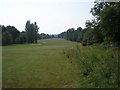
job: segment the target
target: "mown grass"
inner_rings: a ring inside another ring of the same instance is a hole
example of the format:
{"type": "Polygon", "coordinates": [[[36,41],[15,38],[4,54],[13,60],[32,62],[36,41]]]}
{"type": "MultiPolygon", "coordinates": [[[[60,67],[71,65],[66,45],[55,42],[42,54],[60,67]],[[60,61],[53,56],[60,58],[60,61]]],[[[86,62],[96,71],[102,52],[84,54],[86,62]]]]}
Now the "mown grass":
{"type": "Polygon", "coordinates": [[[113,48],[107,49],[105,49],[98,46],[81,46],[81,44],[80,43],[72,42],[62,39],[43,39],[45,40],[40,40],[39,39],[38,44],[30,44],[16,45],[4,46],[3,49],[3,62],[2,60],[3,66],[3,88],[55,88],[111,88],[118,87],[118,84],[120,84],[120,80],[118,77],[118,66],[119,62],[120,50],[112,49],[113,48]]]}
{"type": "Polygon", "coordinates": [[[80,72],[79,73],[80,76],[79,81],[79,87],[84,88],[84,87],[91,88],[117,88],[119,86],[120,82],[118,70],[119,59],[120,54],[120,50],[112,49],[113,48],[105,49],[104,49],[98,46],[82,46],[78,45],[78,46],[67,48],[64,49],[64,53],[66,56],[70,61],[72,63],[76,66],[77,66],[80,72]]]}
{"type": "Polygon", "coordinates": [[[63,48],[78,44],[73,42],[67,41],[63,39],[46,39],[42,40],[39,40],[39,43],[37,44],[30,44],[16,45],[4,46],[3,49],[3,62],[2,60],[3,66],[3,88],[57,88],[64,87],[62,88],[72,87],[70,88],[78,87],[78,82],[77,84],[78,77],[79,77],[75,68],[72,64],[68,62],[68,60],[63,53],[63,48]]]}

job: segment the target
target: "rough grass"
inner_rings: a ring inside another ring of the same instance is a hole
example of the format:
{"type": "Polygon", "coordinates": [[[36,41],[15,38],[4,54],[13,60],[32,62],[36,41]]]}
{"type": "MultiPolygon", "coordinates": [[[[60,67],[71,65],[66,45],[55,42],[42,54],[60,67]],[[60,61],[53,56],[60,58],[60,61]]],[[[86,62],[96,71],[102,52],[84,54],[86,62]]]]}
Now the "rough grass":
{"type": "Polygon", "coordinates": [[[76,66],[77,66],[80,72],[79,73],[80,76],[79,81],[79,87],[85,88],[83,87],[92,88],[117,88],[120,83],[119,75],[118,70],[119,59],[120,54],[120,50],[112,49],[113,48],[106,49],[100,48],[102,47],[94,46],[82,46],[78,45],[74,47],[66,48],[64,49],[64,53],[69,60],[76,66]]]}
{"type": "Polygon", "coordinates": [[[70,63],[69,64],[68,60],[63,53],[63,48],[78,44],[73,42],[67,41],[63,39],[46,39],[42,40],[39,40],[39,43],[37,44],[30,44],[16,45],[4,46],[3,49],[3,88],[63,88],[71,88],[78,87],[78,83],[77,81],[79,76],[78,76],[76,68],[70,63]]]}
{"type": "Polygon", "coordinates": [[[83,46],[82,47],[80,43],[71,42],[63,39],[46,39],[42,40],[39,40],[39,44],[30,44],[16,45],[4,46],[3,49],[3,79],[3,88],[111,88],[118,87],[118,83],[120,86],[120,80],[118,76],[118,66],[119,62],[120,50],[112,49],[105,49],[101,48],[98,46],[83,46]]]}

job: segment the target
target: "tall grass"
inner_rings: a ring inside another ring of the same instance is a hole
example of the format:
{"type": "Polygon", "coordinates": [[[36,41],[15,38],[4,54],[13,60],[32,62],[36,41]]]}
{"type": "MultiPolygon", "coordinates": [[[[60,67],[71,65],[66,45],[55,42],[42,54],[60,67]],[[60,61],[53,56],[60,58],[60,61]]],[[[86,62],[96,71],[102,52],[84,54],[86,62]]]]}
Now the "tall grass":
{"type": "Polygon", "coordinates": [[[65,49],[63,51],[65,55],[69,60],[69,61],[75,65],[76,65],[79,70],[79,83],[80,83],[79,87],[96,88],[114,88],[118,87],[119,82],[120,84],[120,79],[118,77],[118,65],[119,55],[120,51],[115,49],[110,48],[108,49],[104,49],[97,46],[82,46],[78,45],[76,46],[71,47],[67,48],[63,48],[65,49]]]}

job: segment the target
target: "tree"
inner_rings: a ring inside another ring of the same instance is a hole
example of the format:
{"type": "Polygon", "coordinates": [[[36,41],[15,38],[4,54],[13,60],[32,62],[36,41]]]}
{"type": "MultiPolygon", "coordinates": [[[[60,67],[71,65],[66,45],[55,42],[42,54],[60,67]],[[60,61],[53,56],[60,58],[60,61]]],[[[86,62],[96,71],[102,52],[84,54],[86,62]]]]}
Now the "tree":
{"type": "Polygon", "coordinates": [[[74,28],[71,28],[66,31],[67,32],[63,32],[57,36],[60,38],[62,38],[72,41],[81,42],[83,38],[83,32],[81,27],[78,27],[76,31],[74,28]]]}
{"type": "Polygon", "coordinates": [[[71,29],[68,29],[66,33],[67,37],[67,40],[74,41],[75,39],[74,30],[76,29],[73,28],[69,28],[71,29]]]}
{"type": "Polygon", "coordinates": [[[30,23],[30,21],[27,21],[25,28],[26,32],[27,40],[28,43],[37,43],[38,35],[38,29],[39,29],[36,22],[33,24],[34,23],[30,23]]]}
{"type": "Polygon", "coordinates": [[[120,38],[119,40],[120,36],[120,29],[119,31],[120,27],[120,1],[119,3],[115,3],[111,5],[108,7],[104,8],[103,13],[101,15],[101,29],[105,37],[106,35],[107,39],[108,37],[111,42],[120,42],[120,38]]]}
{"type": "Polygon", "coordinates": [[[81,42],[83,38],[83,32],[81,27],[78,27],[76,31],[75,37],[76,36],[77,37],[76,40],[77,42],[81,42]]]}
{"type": "Polygon", "coordinates": [[[8,30],[6,28],[4,25],[0,27],[2,27],[2,33],[3,33],[8,30]]]}
{"type": "Polygon", "coordinates": [[[67,39],[67,33],[65,32],[63,32],[59,34],[58,37],[61,38],[67,39]]]}
{"type": "Polygon", "coordinates": [[[39,35],[39,39],[44,39],[51,38],[53,37],[48,34],[42,33],[39,35]]]}
{"type": "Polygon", "coordinates": [[[91,8],[91,11],[90,11],[97,21],[98,22],[100,22],[100,16],[104,8],[110,5],[110,3],[106,2],[95,2],[95,4],[93,8],[91,8]]]}
{"type": "Polygon", "coordinates": [[[6,26],[8,27],[2,26],[2,30],[3,36],[2,38],[3,42],[2,40],[3,45],[7,45],[15,43],[16,38],[19,37],[20,33],[14,26],[6,26]]]}
{"type": "Polygon", "coordinates": [[[88,43],[86,42],[92,42],[93,34],[93,29],[89,29],[91,28],[87,29],[88,30],[84,33],[83,42],[84,42],[88,43]]]}
{"type": "Polygon", "coordinates": [[[16,44],[23,44],[27,42],[26,33],[25,32],[21,32],[19,36],[20,37],[15,38],[17,39],[15,40],[16,44]]]}
{"type": "Polygon", "coordinates": [[[97,23],[99,27],[99,30],[98,30],[100,33],[101,31],[104,36],[104,40],[108,40],[110,42],[115,42],[113,43],[118,42],[120,42],[120,29],[119,31],[120,27],[120,2],[96,2],[96,3],[92,9],[91,10],[92,15],[96,18],[97,23]]]}
{"type": "Polygon", "coordinates": [[[2,36],[2,45],[7,45],[12,44],[13,40],[11,33],[10,33],[7,31],[5,31],[2,36]]]}
{"type": "Polygon", "coordinates": [[[27,42],[29,43],[33,43],[33,33],[32,28],[30,22],[31,21],[27,21],[25,29],[26,31],[27,42]]]}
{"type": "Polygon", "coordinates": [[[33,25],[34,29],[34,38],[36,44],[37,42],[38,37],[39,39],[38,35],[38,32],[39,28],[36,22],[35,21],[33,25]]]}
{"type": "Polygon", "coordinates": [[[3,32],[6,31],[7,31],[11,34],[13,39],[13,43],[15,43],[15,40],[18,36],[19,38],[20,32],[13,26],[6,26],[8,27],[3,27],[3,32]]]}
{"type": "Polygon", "coordinates": [[[87,28],[92,28],[93,27],[93,23],[91,22],[89,21],[91,20],[87,20],[85,24],[87,28]]]}

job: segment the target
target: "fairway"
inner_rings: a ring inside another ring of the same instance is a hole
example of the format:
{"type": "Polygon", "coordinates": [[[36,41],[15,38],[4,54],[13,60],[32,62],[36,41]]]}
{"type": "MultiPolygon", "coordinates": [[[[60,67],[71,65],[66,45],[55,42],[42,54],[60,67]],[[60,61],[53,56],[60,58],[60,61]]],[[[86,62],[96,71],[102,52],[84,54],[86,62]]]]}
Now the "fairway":
{"type": "Polygon", "coordinates": [[[69,89],[76,88],[120,88],[120,69],[119,71],[120,65],[120,32],[120,0],[103,0],[97,0],[89,2],[78,2],[78,0],[52,0],[50,3],[50,0],[6,0],[1,2],[1,13],[2,17],[0,21],[2,21],[0,27],[0,49],[1,61],[0,85],[3,89],[16,88],[24,88],[28,89],[33,88],[71,88],[69,89]]]}
{"type": "Polygon", "coordinates": [[[63,52],[63,49],[67,47],[72,47],[72,46],[80,44],[80,43],[73,42],[62,39],[56,38],[52,39],[46,39],[40,40],[39,39],[38,44],[27,44],[4,46],[3,49],[3,79],[2,77],[3,88],[44,88],[73,88],[78,87],[78,80],[79,76],[78,73],[79,73],[74,65],[72,65],[66,57],[63,52]]]}

